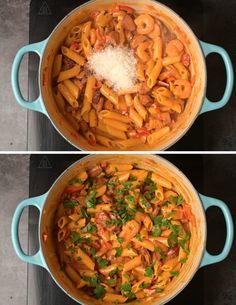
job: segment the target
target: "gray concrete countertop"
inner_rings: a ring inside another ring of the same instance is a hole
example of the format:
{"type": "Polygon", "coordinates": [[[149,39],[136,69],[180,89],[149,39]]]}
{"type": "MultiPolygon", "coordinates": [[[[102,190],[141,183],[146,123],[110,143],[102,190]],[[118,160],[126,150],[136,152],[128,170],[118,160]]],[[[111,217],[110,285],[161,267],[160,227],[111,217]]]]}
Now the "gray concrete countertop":
{"type": "MultiPolygon", "coordinates": [[[[0,151],[6,150],[11,151],[26,150],[27,144],[27,110],[19,106],[16,102],[12,92],[10,78],[11,66],[15,55],[19,48],[28,43],[29,9],[30,0],[1,0],[0,11],[0,55],[0,117],[0,151]]],[[[27,58],[25,58],[22,63],[20,74],[21,88],[23,95],[27,97],[27,91],[28,87],[27,83],[28,75],[27,58]]]]}
{"type": "MultiPolygon", "coordinates": [[[[0,192],[1,196],[0,203],[0,278],[0,305],[25,305],[27,298],[27,265],[19,259],[16,255],[12,245],[10,233],[11,222],[14,211],[19,202],[25,198],[28,198],[29,190],[29,161],[30,155],[0,155],[0,192]]],[[[25,209],[22,216],[20,226],[20,238],[22,247],[26,252],[28,247],[28,209],[25,209]]]]}

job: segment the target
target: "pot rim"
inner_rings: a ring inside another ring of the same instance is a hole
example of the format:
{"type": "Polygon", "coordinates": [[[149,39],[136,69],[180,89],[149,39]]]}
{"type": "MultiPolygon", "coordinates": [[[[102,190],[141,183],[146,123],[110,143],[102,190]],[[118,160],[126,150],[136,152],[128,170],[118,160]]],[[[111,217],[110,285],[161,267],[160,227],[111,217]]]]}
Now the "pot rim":
{"type": "MultiPolygon", "coordinates": [[[[176,172],[180,174],[191,186],[193,190],[191,192],[198,200],[199,205],[201,209],[201,213],[203,217],[203,221],[205,230],[204,231],[204,235],[202,239],[202,252],[199,259],[199,262],[195,269],[192,273],[187,282],[182,283],[179,289],[171,296],[165,301],[160,302],[156,301],[152,305],[162,305],[166,304],[173,299],[184,290],[187,286],[192,280],[196,273],[199,269],[201,265],[206,248],[207,234],[207,230],[206,213],[201,199],[197,191],[191,182],[183,172],[174,164],[160,155],[154,155],[152,154],[148,157],[158,160],[163,164],[168,166],[176,172]]],[[[91,154],[85,156],[74,162],[61,173],[46,193],[46,196],[44,200],[39,218],[38,228],[38,232],[39,246],[42,258],[46,268],[50,275],[58,286],[63,291],[71,298],[78,303],[80,303],[83,305],[88,305],[85,303],[71,295],[64,289],[56,279],[50,269],[45,259],[42,246],[41,231],[41,225],[45,203],[47,202],[48,196],[59,180],[63,177],[65,173],[69,171],[79,163],[90,159],[96,157],[96,154],[91,154]]],[[[129,156],[138,156],[147,158],[147,155],[143,154],[129,154],[129,156]]],[[[114,157],[121,154],[107,154],[108,157],[114,157]]]]}
{"type": "MultiPolygon", "coordinates": [[[[157,5],[161,7],[165,10],[171,13],[184,24],[190,33],[193,37],[199,48],[200,53],[202,58],[204,78],[205,82],[203,88],[201,92],[202,96],[202,100],[200,104],[199,103],[199,108],[194,117],[189,121],[187,125],[178,135],[174,140],[168,144],[162,146],[158,149],[148,149],[143,151],[155,152],[156,151],[162,151],[166,150],[177,143],[191,128],[194,123],[199,115],[203,105],[204,99],[206,97],[207,79],[206,60],[199,40],[187,22],[178,14],[173,10],[166,5],[154,0],[146,0],[151,3],[155,6],[157,5]]],[[[64,22],[68,18],[77,11],[89,5],[97,2],[97,0],[91,0],[78,6],[66,15],[54,28],[51,33],[48,37],[46,43],[44,47],[42,58],[39,69],[38,74],[38,84],[41,97],[48,116],[50,120],[54,127],[61,136],[75,148],[81,151],[94,151],[85,149],[80,145],[73,143],[73,141],[65,136],[63,131],[61,131],[49,114],[45,106],[44,100],[42,96],[42,77],[43,73],[42,64],[44,56],[44,53],[50,41],[54,34],[57,30],[64,22]]],[[[117,150],[94,150],[101,152],[112,152],[117,150]]],[[[135,152],[138,150],[126,150],[135,152]]]]}

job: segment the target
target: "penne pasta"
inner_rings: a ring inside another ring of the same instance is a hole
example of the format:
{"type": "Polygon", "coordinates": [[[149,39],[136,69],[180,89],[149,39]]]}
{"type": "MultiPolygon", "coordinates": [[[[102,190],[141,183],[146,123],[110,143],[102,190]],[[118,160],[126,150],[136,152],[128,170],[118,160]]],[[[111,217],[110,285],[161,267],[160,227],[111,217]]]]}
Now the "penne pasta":
{"type": "Polygon", "coordinates": [[[77,53],[66,47],[62,46],[61,49],[62,54],[67,57],[69,58],[79,65],[83,66],[85,62],[85,59],[77,53]]]}
{"type": "Polygon", "coordinates": [[[68,79],[70,79],[77,76],[78,75],[80,71],[80,67],[79,65],[75,65],[73,68],[60,72],[60,74],[59,74],[57,82],[59,83],[68,79]]]}

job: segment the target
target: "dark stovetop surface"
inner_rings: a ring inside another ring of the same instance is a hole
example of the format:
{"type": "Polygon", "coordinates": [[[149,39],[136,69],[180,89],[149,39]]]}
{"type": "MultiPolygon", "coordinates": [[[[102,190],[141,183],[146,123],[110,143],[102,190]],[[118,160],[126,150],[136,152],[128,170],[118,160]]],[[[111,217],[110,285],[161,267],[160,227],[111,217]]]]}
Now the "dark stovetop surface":
{"type": "MultiPolygon", "coordinates": [[[[197,190],[201,193],[224,200],[227,203],[233,215],[236,220],[235,190],[236,172],[236,155],[164,155],[164,157],[172,162],[181,170],[185,173],[197,190]]],[[[236,278],[236,243],[229,256],[225,261],[199,270],[190,283],[174,300],[168,303],[170,305],[232,305],[236,304],[236,292],[235,288],[236,278]]],[[[85,155],[32,155],[30,165],[30,197],[40,195],[47,191],[58,176],[70,165],[85,155]]],[[[28,265],[28,296],[27,305],[67,305],[78,304],[73,301],[56,285],[47,271],[40,267],[28,265]]],[[[223,218],[219,210],[214,208],[207,212],[208,230],[208,237],[207,248],[211,254],[215,254],[222,248],[225,236],[225,228],[223,218]]],[[[38,226],[38,213],[36,209],[31,207],[29,213],[29,253],[32,254],[36,252],[38,248],[37,228],[38,226]]]]}
{"type": "MultiPolygon", "coordinates": [[[[236,10],[236,0],[223,1],[217,0],[159,0],[174,10],[187,21],[193,30],[197,37],[204,41],[222,46],[228,51],[233,61],[235,62],[236,37],[235,32],[235,28],[236,18],[234,13],[236,10]]],[[[236,126],[236,108],[233,104],[236,95],[235,91],[228,105],[222,109],[205,114],[198,117],[191,129],[178,143],[171,147],[171,150],[178,150],[182,151],[191,150],[236,150],[236,138],[235,134],[236,126]]],[[[52,30],[63,17],[73,9],[84,2],[84,0],[46,0],[32,0],[30,10],[30,42],[37,42],[48,37],[52,30]]],[[[36,151],[41,150],[49,150],[62,151],[75,149],[62,138],[54,128],[48,119],[42,114],[30,111],[28,118],[28,150],[36,151]]],[[[213,100],[217,100],[222,95],[225,81],[223,64],[216,55],[210,55],[207,61],[208,71],[208,81],[207,96],[213,100]]],[[[38,93],[37,78],[38,60],[36,55],[30,55],[29,66],[29,99],[32,100],[36,98],[38,93]]]]}

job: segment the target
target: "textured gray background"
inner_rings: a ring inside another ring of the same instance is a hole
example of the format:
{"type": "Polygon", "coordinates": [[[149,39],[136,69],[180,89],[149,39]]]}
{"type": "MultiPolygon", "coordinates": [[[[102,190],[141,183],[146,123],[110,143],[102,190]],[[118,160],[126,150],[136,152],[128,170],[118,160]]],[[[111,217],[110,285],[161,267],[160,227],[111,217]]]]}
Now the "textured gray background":
{"type": "MultiPolygon", "coordinates": [[[[20,47],[28,43],[29,11],[30,0],[0,0],[0,61],[0,142],[0,150],[7,150],[11,151],[26,150],[27,140],[27,110],[24,109],[17,104],[11,90],[10,75],[11,67],[14,56],[20,47]]],[[[22,63],[20,74],[21,86],[23,95],[27,97],[27,58],[25,58],[22,63]]]]}
{"type": "MultiPolygon", "coordinates": [[[[17,204],[24,198],[28,198],[29,178],[29,155],[0,155],[0,192],[1,196],[0,203],[0,305],[25,305],[27,298],[27,265],[18,258],[15,253],[12,246],[10,232],[11,220],[17,204]]],[[[20,236],[21,244],[24,250],[27,251],[28,245],[28,212],[26,208],[22,216],[20,226],[20,236]]]]}

